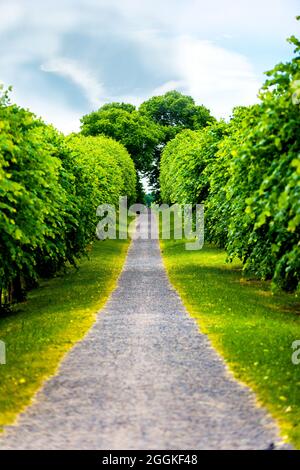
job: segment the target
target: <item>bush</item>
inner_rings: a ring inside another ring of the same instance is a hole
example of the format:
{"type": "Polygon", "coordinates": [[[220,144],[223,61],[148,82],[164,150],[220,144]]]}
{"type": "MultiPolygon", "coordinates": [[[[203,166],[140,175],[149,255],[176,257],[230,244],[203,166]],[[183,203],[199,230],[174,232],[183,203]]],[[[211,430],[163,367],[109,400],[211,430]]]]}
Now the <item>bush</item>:
{"type": "Polygon", "coordinates": [[[23,299],[25,290],[41,275],[50,276],[66,262],[75,263],[76,257],[83,253],[90,242],[94,239],[96,223],[96,207],[102,203],[118,204],[120,195],[128,195],[131,202],[135,199],[136,177],[134,165],[125,148],[120,144],[108,138],[75,136],[67,139],[52,127],[46,125],[31,113],[9,102],[7,93],[2,93],[0,100],[0,296],[0,304],[23,299]]]}
{"type": "Polygon", "coordinates": [[[300,42],[293,36],[289,41],[295,45],[296,57],[286,64],[280,64],[267,74],[269,78],[260,92],[260,104],[247,108],[237,108],[229,124],[217,123],[197,132],[184,131],[166,145],[162,156],[160,181],[162,194],[164,201],[174,203],[189,203],[206,202],[206,238],[227,250],[230,259],[237,257],[243,261],[244,270],[262,279],[272,279],[274,285],[292,291],[299,287],[300,271],[300,110],[295,97],[295,85],[300,81],[300,42]]]}
{"type": "MultiPolygon", "coordinates": [[[[29,112],[14,105],[9,105],[2,99],[0,110],[0,124],[1,128],[0,145],[1,176],[0,183],[0,255],[1,259],[0,286],[1,291],[8,288],[14,280],[18,280],[21,272],[26,278],[35,277],[38,251],[51,252],[53,257],[65,257],[65,250],[61,250],[61,246],[52,246],[57,234],[65,231],[64,213],[62,210],[68,197],[59,184],[60,159],[52,156],[48,143],[44,140],[45,126],[29,112]]],[[[21,295],[21,289],[18,289],[17,297],[21,295]]],[[[9,297],[13,294],[11,286],[9,297]]]]}
{"type": "Polygon", "coordinates": [[[191,203],[193,204],[205,202],[207,198],[210,184],[208,176],[205,170],[208,165],[211,165],[215,157],[217,146],[227,127],[222,120],[221,122],[210,125],[199,131],[184,130],[168,143],[164,149],[162,154],[160,179],[162,198],[165,202],[172,203],[191,203]]]}
{"type": "Polygon", "coordinates": [[[76,234],[78,246],[85,247],[94,237],[97,222],[96,211],[98,205],[105,203],[118,206],[120,196],[128,196],[129,203],[135,201],[136,174],[133,162],[123,145],[110,138],[102,136],[94,137],[86,137],[79,135],[75,135],[67,138],[67,145],[72,151],[72,155],[62,161],[67,171],[72,171],[75,178],[75,186],[76,202],[80,215],[80,219],[76,234]]]}
{"type": "Polygon", "coordinates": [[[261,104],[253,109],[245,119],[239,134],[239,144],[232,148],[233,159],[230,171],[231,175],[226,188],[232,200],[227,249],[231,257],[238,256],[242,259],[246,270],[262,278],[272,278],[275,284],[288,290],[296,289],[300,279],[300,197],[300,136],[299,132],[300,120],[300,106],[293,103],[294,83],[300,79],[300,63],[299,58],[300,42],[293,37],[290,41],[296,46],[296,57],[288,64],[280,64],[268,73],[269,78],[261,92],[261,104]]]}

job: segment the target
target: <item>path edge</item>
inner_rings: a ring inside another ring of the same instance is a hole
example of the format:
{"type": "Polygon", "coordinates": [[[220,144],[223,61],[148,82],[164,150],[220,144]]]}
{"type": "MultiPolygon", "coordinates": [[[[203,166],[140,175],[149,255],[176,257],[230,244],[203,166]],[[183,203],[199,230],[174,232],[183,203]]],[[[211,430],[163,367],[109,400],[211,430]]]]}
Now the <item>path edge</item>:
{"type": "Polygon", "coordinates": [[[27,409],[33,406],[37,401],[37,396],[41,393],[48,382],[49,382],[59,374],[62,366],[64,362],[72,351],[85,339],[92,330],[96,323],[103,310],[105,309],[107,304],[110,300],[113,294],[118,287],[120,278],[124,270],[126,264],[130,249],[131,249],[133,241],[131,237],[130,240],[125,250],[125,257],[123,262],[123,266],[118,275],[113,283],[109,293],[105,299],[102,307],[94,312],[94,316],[93,321],[89,328],[85,331],[82,337],[72,345],[70,349],[67,350],[58,363],[53,373],[46,377],[41,384],[36,390],[32,396],[29,401],[17,414],[15,418],[11,424],[4,425],[0,429],[0,439],[5,438],[7,429],[18,427],[20,418],[26,413],[27,409]]]}
{"type": "Polygon", "coordinates": [[[288,450],[296,450],[290,441],[283,434],[284,432],[280,423],[277,417],[273,415],[272,411],[264,404],[262,402],[253,388],[250,382],[246,383],[238,378],[230,366],[230,363],[225,360],[222,349],[213,344],[213,340],[209,334],[202,331],[201,324],[200,326],[201,321],[197,322],[193,314],[180,294],[179,290],[175,286],[171,280],[164,256],[163,255],[163,240],[159,235],[158,243],[159,249],[166,275],[171,286],[178,296],[187,314],[194,322],[198,332],[206,337],[208,342],[208,346],[214,351],[222,362],[230,380],[233,380],[238,383],[240,387],[246,389],[254,406],[263,410],[272,421],[280,441],[275,442],[275,446],[288,446],[288,450]]]}

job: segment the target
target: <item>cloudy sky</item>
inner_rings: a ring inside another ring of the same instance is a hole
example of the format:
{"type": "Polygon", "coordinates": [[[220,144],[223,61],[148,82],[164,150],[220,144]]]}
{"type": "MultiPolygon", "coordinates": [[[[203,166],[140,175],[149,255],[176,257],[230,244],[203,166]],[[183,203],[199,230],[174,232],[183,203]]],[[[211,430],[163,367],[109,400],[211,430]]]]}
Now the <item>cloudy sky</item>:
{"type": "Polygon", "coordinates": [[[116,101],[126,101],[137,105],[151,96],[173,89],[192,95],[197,103],[207,105],[216,117],[229,116],[233,105],[254,103],[257,92],[264,79],[263,71],[272,68],[275,63],[291,58],[292,48],[286,42],[286,37],[298,33],[299,27],[294,17],[300,13],[299,0],[0,0],[0,81],[14,87],[13,98],[18,104],[29,108],[64,132],[78,131],[80,116],[98,108],[105,102],[116,101]]]}

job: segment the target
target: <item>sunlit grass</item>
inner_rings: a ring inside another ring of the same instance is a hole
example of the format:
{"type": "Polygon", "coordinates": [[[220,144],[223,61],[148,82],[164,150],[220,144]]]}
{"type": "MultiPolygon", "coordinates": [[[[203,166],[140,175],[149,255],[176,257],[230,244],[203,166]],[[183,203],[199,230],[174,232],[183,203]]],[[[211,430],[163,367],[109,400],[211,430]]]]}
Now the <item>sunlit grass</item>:
{"type": "Polygon", "coordinates": [[[207,334],[215,347],[222,354],[237,378],[252,387],[255,391],[260,402],[267,407],[279,423],[284,437],[289,439],[296,447],[300,449],[300,365],[293,365],[291,358],[292,354],[292,342],[300,338],[300,305],[296,298],[285,293],[272,295],[268,283],[243,278],[240,263],[225,264],[226,254],[221,250],[208,246],[199,251],[186,251],[184,241],[161,240],[164,261],[171,281],[181,296],[188,310],[196,320],[203,333],[207,334]]]}
{"type": "Polygon", "coordinates": [[[6,342],[7,356],[7,365],[0,365],[0,426],[12,423],[20,411],[22,411],[45,380],[56,372],[59,363],[68,350],[85,335],[95,320],[97,311],[103,306],[107,298],[114,287],[124,262],[129,242],[125,240],[107,240],[103,242],[97,241],[89,255],[89,259],[83,259],[79,265],[79,269],[69,268],[63,273],[55,278],[41,283],[40,287],[30,292],[27,302],[17,305],[10,316],[0,317],[0,339],[6,342]]]}

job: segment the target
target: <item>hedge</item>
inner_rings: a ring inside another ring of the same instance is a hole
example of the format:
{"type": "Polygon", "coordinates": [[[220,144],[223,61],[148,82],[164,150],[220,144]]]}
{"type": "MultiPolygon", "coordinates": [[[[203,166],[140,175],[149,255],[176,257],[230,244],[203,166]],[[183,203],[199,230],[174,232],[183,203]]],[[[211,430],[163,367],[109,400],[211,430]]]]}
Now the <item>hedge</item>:
{"type": "Polygon", "coordinates": [[[66,262],[75,264],[76,258],[82,254],[95,237],[96,220],[96,207],[102,203],[117,204],[119,196],[127,195],[132,202],[135,198],[136,175],[133,162],[125,148],[119,143],[105,137],[93,137],[73,136],[66,138],[52,127],[45,124],[30,112],[10,103],[6,92],[2,92],[0,99],[0,295],[1,305],[22,300],[25,292],[41,275],[50,276],[66,262]]]}
{"type": "Polygon", "coordinates": [[[221,121],[197,132],[184,131],[166,145],[162,156],[160,182],[164,201],[174,203],[189,203],[204,202],[206,210],[206,239],[226,248],[230,259],[237,257],[242,260],[245,271],[261,279],[273,279],[273,285],[292,291],[299,289],[300,273],[300,109],[295,87],[300,79],[300,42],[293,36],[290,41],[295,47],[295,56],[290,62],[278,65],[271,71],[267,73],[268,78],[260,93],[260,103],[251,107],[235,109],[231,121],[227,124],[221,121]]]}

